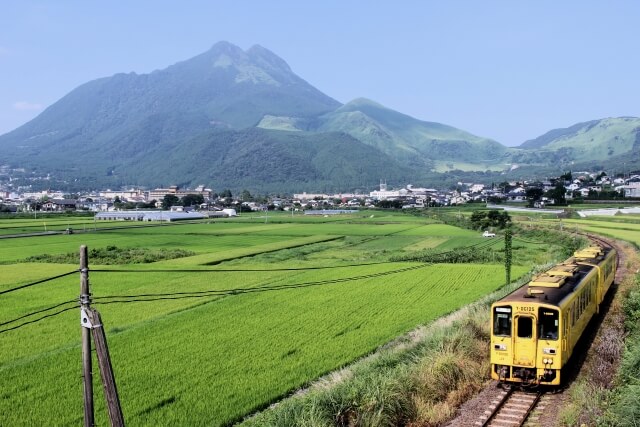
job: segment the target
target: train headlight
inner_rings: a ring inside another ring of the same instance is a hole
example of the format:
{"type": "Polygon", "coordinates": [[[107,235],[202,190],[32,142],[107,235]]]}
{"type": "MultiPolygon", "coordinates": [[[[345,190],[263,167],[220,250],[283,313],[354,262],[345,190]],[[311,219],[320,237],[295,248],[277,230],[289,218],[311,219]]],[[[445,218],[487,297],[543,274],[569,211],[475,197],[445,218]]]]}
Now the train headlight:
{"type": "Polygon", "coordinates": [[[546,354],[556,354],[556,349],[554,348],[543,348],[543,353],[546,354]]]}
{"type": "Polygon", "coordinates": [[[507,348],[506,344],[495,344],[494,347],[494,349],[499,350],[506,350],[507,348]]]}
{"type": "Polygon", "coordinates": [[[543,364],[548,365],[546,364],[551,364],[553,363],[553,359],[549,358],[550,359],[545,358],[544,360],[543,358],[543,364]]]}

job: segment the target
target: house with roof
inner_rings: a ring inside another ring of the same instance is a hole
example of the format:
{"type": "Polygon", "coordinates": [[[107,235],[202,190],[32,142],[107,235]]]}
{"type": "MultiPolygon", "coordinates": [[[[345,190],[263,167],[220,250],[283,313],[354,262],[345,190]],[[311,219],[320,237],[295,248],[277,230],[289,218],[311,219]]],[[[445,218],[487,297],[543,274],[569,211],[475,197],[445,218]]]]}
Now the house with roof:
{"type": "Polygon", "coordinates": [[[57,212],[61,212],[69,210],[77,210],[78,201],[74,199],[50,199],[43,204],[41,210],[44,211],[57,212]]]}

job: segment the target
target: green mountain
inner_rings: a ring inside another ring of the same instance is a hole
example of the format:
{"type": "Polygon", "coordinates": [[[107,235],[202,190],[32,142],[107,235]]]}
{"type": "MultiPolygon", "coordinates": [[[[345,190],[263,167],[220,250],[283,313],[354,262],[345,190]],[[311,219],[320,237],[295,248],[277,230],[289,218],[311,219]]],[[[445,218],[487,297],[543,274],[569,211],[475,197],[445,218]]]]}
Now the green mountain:
{"type": "Polygon", "coordinates": [[[562,170],[568,165],[582,164],[593,166],[626,160],[630,153],[640,153],[640,118],[624,118],[597,120],[549,132],[516,148],[507,148],[498,143],[443,124],[418,120],[365,99],[358,99],[343,105],[318,90],[293,73],[284,60],[258,45],[245,51],[229,43],[220,42],[201,55],[148,74],[119,74],[89,82],[72,91],[28,123],[0,137],[0,158],[3,164],[27,170],[26,184],[74,189],[142,185],[147,186],[204,184],[216,188],[247,189],[258,192],[329,191],[367,190],[376,186],[380,179],[399,184],[444,185],[462,180],[491,181],[511,176],[509,171],[562,170]],[[51,177],[37,182],[32,177],[51,177]],[[497,177],[496,172],[508,175],[497,177]]]}
{"type": "Polygon", "coordinates": [[[439,123],[422,121],[390,109],[367,99],[361,98],[350,102],[333,111],[320,116],[314,121],[285,117],[267,116],[257,125],[264,128],[294,131],[301,130],[320,132],[343,132],[405,164],[415,168],[439,169],[443,165],[451,164],[450,169],[486,170],[499,165],[510,150],[497,142],[489,139],[481,138],[456,128],[439,123]]]}
{"type": "Polygon", "coordinates": [[[129,185],[192,185],[201,183],[217,188],[225,187],[275,191],[324,189],[343,190],[374,187],[382,179],[401,183],[418,180],[437,168],[481,170],[506,151],[500,144],[442,124],[423,122],[363,99],[343,105],[319,91],[293,73],[285,61],[259,45],[244,51],[230,43],[220,42],[201,55],[148,74],[119,74],[89,82],[75,89],[28,123],[0,138],[0,158],[11,166],[25,168],[35,176],[51,175],[51,180],[41,184],[77,188],[129,185]]]}
{"type": "Polygon", "coordinates": [[[535,155],[542,158],[551,158],[561,164],[592,164],[596,162],[605,162],[630,155],[631,153],[640,151],[640,118],[630,117],[622,117],[618,118],[609,118],[580,123],[567,128],[551,130],[538,138],[524,142],[519,148],[526,150],[535,150],[535,155]]]}
{"type": "Polygon", "coordinates": [[[81,154],[92,158],[81,160],[98,161],[106,165],[126,161],[131,151],[143,151],[162,143],[179,144],[199,133],[213,128],[238,129],[255,126],[265,114],[315,116],[335,109],[341,104],[325,95],[295,75],[284,61],[260,46],[254,46],[245,52],[232,44],[220,42],[201,55],[149,74],[120,74],[86,83],[71,92],[24,126],[0,137],[0,152],[6,160],[45,166],[56,156],[69,161],[81,154]],[[100,154],[108,154],[108,158],[97,158],[100,154]]]}

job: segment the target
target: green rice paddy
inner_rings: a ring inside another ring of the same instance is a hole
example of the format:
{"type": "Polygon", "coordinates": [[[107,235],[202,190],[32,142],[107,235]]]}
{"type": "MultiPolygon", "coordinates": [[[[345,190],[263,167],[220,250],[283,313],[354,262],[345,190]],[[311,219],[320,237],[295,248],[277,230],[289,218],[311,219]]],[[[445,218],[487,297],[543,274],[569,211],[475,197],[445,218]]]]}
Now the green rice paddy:
{"type": "MultiPolygon", "coordinates": [[[[427,248],[443,249],[489,243],[477,233],[406,215],[373,218],[369,215],[349,215],[332,218],[270,216],[268,224],[257,218],[184,225],[107,230],[68,235],[0,239],[0,292],[45,278],[77,270],[77,265],[23,263],[30,255],[76,252],[82,243],[91,248],[105,247],[176,248],[192,251],[198,255],[149,264],[113,266],[90,265],[90,281],[94,307],[100,311],[104,323],[125,418],[129,425],[227,425],[263,408],[321,376],[371,352],[401,334],[463,306],[504,285],[504,266],[496,265],[393,263],[387,260],[394,254],[427,248]]],[[[0,295],[0,411],[3,425],[79,425],[83,417],[79,312],[74,302],[79,294],[79,275],[75,273],[65,277],[0,295]],[[8,329],[68,307],[73,309],[14,330],[8,329]],[[59,304],[57,309],[7,322],[59,304]]],[[[94,363],[94,389],[97,425],[108,425],[98,371],[94,363]]],[[[514,266],[512,277],[517,277],[529,270],[528,266],[514,266]]]]}

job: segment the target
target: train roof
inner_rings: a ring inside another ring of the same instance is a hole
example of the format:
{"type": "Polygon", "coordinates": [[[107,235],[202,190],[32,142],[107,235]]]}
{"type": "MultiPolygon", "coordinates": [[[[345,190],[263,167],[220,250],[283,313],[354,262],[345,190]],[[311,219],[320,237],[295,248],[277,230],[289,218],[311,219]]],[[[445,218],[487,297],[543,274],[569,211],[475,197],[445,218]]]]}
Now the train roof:
{"type": "Polygon", "coordinates": [[[598,264],[602,263],[613,249],[594,245],[575,252],[573,257],[532,278],[530,282],[501,299],[496,303],[515,302],[535,302],[552,305],[558,305],[566,296],[570,295],[583,280],[598,264]]]}

